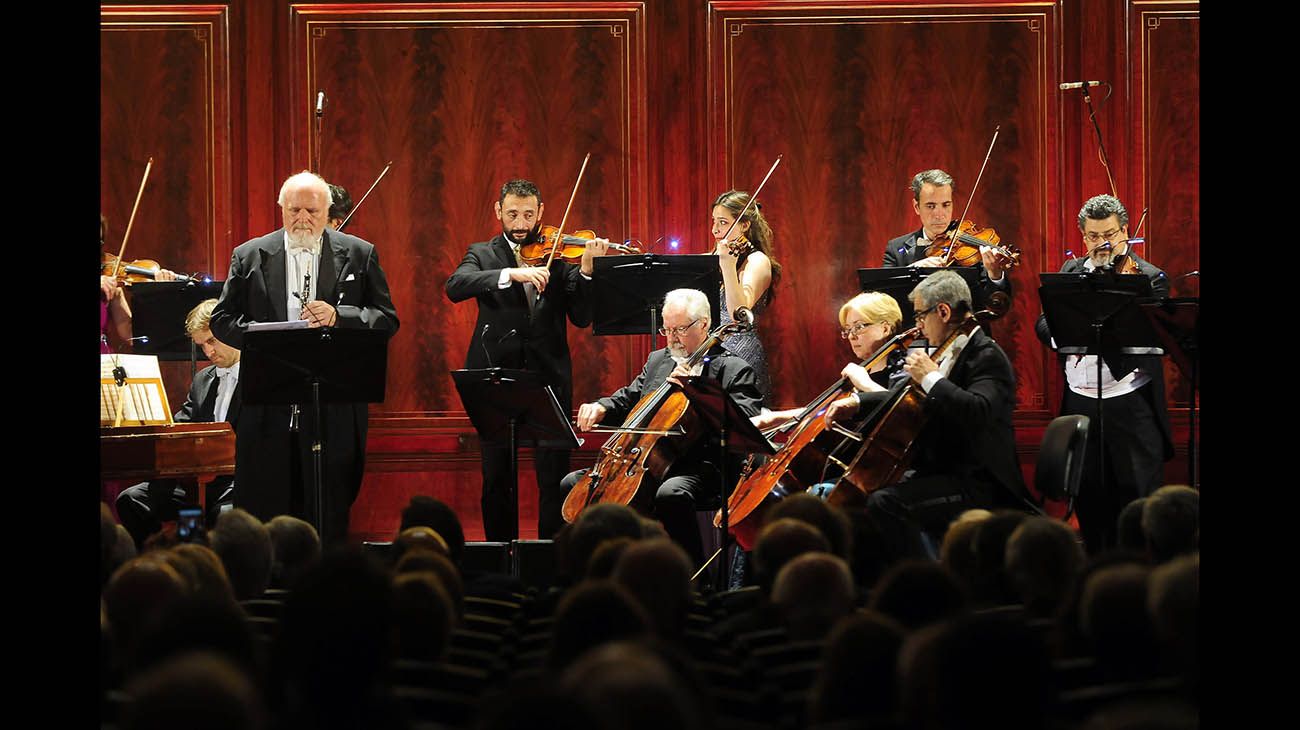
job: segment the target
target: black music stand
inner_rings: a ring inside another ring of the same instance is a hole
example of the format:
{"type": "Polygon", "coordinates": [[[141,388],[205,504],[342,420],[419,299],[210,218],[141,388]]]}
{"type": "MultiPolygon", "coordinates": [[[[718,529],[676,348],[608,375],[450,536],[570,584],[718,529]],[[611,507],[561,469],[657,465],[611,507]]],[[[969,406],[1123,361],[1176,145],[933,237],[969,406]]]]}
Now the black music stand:
{"type": "MultiPolygon", "coordinates": [[[[722,384],[715,379],[704,376],[694,376],[684,380],[682,388],[700,420],[708,430],[719,434],[720,444],[719,455],[720,504],[722,518],[719,529],[720,543],[720,554],[725,562],[729,538],[729,521],[728,502],[733,485],[729,484],[726,466],[728,452],[744,455],[754,453],[770,455],[776,451],[761,432],[740,409],[733,398],[724,390],[722,384]]],[[[726,587],[726,572],[720,567],[716,574],[715,589],[721,592],[726,587]]]]}
{"type": "Polygon", "coordinates": [[[1189,484],[1198,489],[1197,461],[1195,447],[1196,393],[1198,385],[1199,338],[1199,297],[1179,297],[1139,305],[1143,312],[1147,315],[1162,346],[1189,383],[1189,431],[1188,436],[1189,484]]]}
{"type": "Polygon", "coordinates": [[[322,328],[273,329],[245,332],[241,352],[241,373],[242,403],[249,405],[297,405],[310,402],[314,407],[313,460],[314,517],[317,530],[324,530],[323,451],[321,417],[321,403],[380,403],[385,397],[388,332],[369,329],[322,328]]]}
{"type": "Polygon", "coordinates": [[[132,350],[138,354],[156,355],[160,361],[174,361],[189,360],[191,364],[191,380],[195,374],[197,358],[206,358],[184,330],[185,317],[193,308],[206,299],[219,298],[225,281],[198,281],[186,282],[170,281],[166,282],[142,282],[132,285],[132,327],[134,336],[148,338],[137,342],[132,350]]]}
{"type": "Polygon", "coordinates": [[[660,308],[666,293],[679,288],[691,288],[701,290],[709,300],[712,320],[715,326],[720,322],[719,300],[722,278],[716,254],[647,254],[638,255],[604,256],[593,259],[593,335],[629,334],[648,334],[652,336],[651,351],[656,350],[660,308]]]}
{"type": "Polygon", "coordinates": [[[981,279],[981,266],[941,268],[907,266],[903,267],[863,268],[856,269],[861,292],[876,291],[888,294],[896,300],[902,312],[904,323],[912,322],[914,317],[914,308],[909,297],[911,292],[921,280],[938,271],[951,271],[960,275],[966,282],[971,292],[973,311],[978,311],[986,305],[981,279]]]}
{"type": "MultiPolygon", "coordinates": [[[[1104,360],[1123,355],[1163,355],[1156,333],[1149,319],[1138,306],[1139,300],[1149,300],[1151,293],[1150,279],[1144,275],[1097,271],[1091,272],[1041,274],[1040,298],[1047,323],[1058,352],[1062,354],[1097,355],[1097,383],[1101,382],[1104,360]]],[[[1097,428],[1100,460],[1098,473],[1104,475],[1105,439],[1103,400],[1100,385],[1097,389],[1097,428]]]]}
{"type": "Polygon", "coordinates": [[[501,368],[465,369],[451,371],[460,398],[482,443],[508,443],[510,452],[510,472],[511,540],[518,539],[518,465],[517,450],[520,445],[560,449],[576,449],[582,443],[577,437],[551,386],[544,384],[538,372],[501,368]]]}

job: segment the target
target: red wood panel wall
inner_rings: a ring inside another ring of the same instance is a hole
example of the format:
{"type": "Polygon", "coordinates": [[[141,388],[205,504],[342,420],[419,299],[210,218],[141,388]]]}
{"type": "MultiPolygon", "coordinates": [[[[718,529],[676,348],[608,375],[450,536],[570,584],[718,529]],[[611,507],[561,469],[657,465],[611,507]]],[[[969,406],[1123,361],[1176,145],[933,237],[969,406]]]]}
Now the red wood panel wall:
{"type": "MultiPolygon", "coordinates": [[[[1120,195],[1136,216],[1149,205],[1147,255],[1174,276],[1199,268],[1198,5],[1146,1],[912,3],[711,1],[470,3],[300,3],[237,1],[215,5],[103,6],[101,202],[120,238],[145,158],[155,156],[155,170],[131,249],[180,269],[223,271],[233,246],[280,225],[274,198],[284,177],[321,159],[320,172],[359,198],[389,160],[393,167],[348,228],[378,246],[403,324],[391,345],[387,402],[372,408],[366,482],[352,513],[356,537],[388,537],[409,495],[431,492],[460,510],[471,539],[478,537],[478,446],[447,372],[461,365],[475,314],[473,304],[447,302],[441,287],[468,245],[497,232],[490,206],[502,181],[527,176],[542,187],[550,222],[559,222],[584,153],[593,155],[569,220],[611,238],[679,238],[687,252],[707,252],[710,201],[728,187],[753,188],[778,153],[784,160],[762,196],[786,274],[762,330],[775,376],[777,405],[798,405],[834,379],[848,352],[835,331],[835,311],[855,290],[854,268],[879,265],[886,240],[917,228],[906,185],[917,170],[942,166],[957,177],[956,207],[964,207],[996,126],[1002,130],[968,216],[1024,250],[1013,311],[993,329],[1017,366],[1017,436],[1027,472],[1061,391],[1053,359],[1033,338],[1038,272],[1059,270],[1066,248],[1079,248],[1074,218],[1083,199],[1108,187],[1079,96],[1056,89],[1061,80],[1105,79],[1116,89],[1098,112],[1120,195]],[[317,146],[313,105],[318,89],[328,96],[317,146]]],[[[636,375],[649,346],[645,337],[602,337],[571,331],[579,402],[613,391],[636,375]]],[[[535,488],[526,451],[520,483],[522,537],[535,535],[535,488]]],[[[1186,398],[1171,367],[1171,403],[1176,429],[1186,430],[1186,398]]],[[[1185,479],[1184,455],[1169,464],[1170,480],[1185,479]]],[[[594,442],[575,458],[575,467],[590,461],[594,442]]],[[[169,383],[175,399],[187,386],[169,383]]]]}

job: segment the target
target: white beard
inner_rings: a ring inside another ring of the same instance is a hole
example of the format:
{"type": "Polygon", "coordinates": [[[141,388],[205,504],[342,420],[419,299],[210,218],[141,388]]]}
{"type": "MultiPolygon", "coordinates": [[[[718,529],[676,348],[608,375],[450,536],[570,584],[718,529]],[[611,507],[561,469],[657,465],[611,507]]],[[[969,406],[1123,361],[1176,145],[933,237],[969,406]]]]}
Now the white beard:
{"type": "Polygon", "coordinates": [[[304,248],[310,248],[321,239],[317,238],[313,238],[310,231],[301,231],[297,232],[291,231],[286,231],[286,239],[291,247],[304,248]]]}

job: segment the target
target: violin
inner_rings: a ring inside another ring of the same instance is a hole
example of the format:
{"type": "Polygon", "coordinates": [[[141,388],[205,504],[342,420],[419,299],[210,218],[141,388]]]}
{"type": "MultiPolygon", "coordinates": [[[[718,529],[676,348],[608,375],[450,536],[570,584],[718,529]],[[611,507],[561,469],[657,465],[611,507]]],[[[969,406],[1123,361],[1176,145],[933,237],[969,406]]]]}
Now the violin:
{"type": "MultiPolygon", "coordinates": [[[[760,466],[754,468],[752,456],[728,501],[729,523],[733,530],[762,504],[765,498],[778,483],[785,484],[788,492],[805,491],[815,484],[826,481],[829,468],[844,469],[846,465],[833,457],[847,440],[856,443],[862,443],[862,435],[837,424],[828,422],[824,415],[832,403],[840,397],[853,391],[853,385],[847,377],[843,377],[805,407],[800,414],[775,431],[789,431],[789,436],[779,449],[760,466]]],[[[913,328],[894,336],[860,364],[865,370],[885,361],[895,352],[905,351],[920,334],[920,328],[913,328]]],[[[714,516],[714,526],[721,527],[722,513],[720,509],[714,516]]]]}
{"type": "MultiPolygon", "coordinates": [[[[705,431],[697,425],[698,417],[690,408],[690,401],[680,387],[666,380],[656,388],[643,395],[629,413],[621,427],[601,446],[601,454],[595,464],[577,483],[565,499],[561,512],[565,522],[572,523],[587,506],[604,502],[629,505],[637,495],[646,472],[661,480],[678,457],[691,449],[705,431]]],[[[730,334],[752,331],[754,317],[748,308],[737,308],[734,321],[716,328],[692,354],[685,364],[692,367],[702,362],[710,350],[730,334]]]]}
{"type": "Polygon", "coordinates": [[[930,244],[926,252],[926,257],[940,256],[944,258],[944,266],[968,266],[981,264],[980,246],[984,246],[992,249],[1000,261],[1003,268],[1010,269],[1020,264],[1021,251],[1013,246],[1001,246],[999,237],[994,229],[990,227],[982,228],[968,220],[952,221],[946,231],[930,244]]]}
{"type": "Polygon", "coordinates": [[[740,258],[754,250],[754,244],[742,234],[735,239],[726,242],[727,248],[731,256],[740,258]]]}
{"type": "MultiPolygon", "coordinates": [[[[120,262],[119,256],[106,252],[101,253],[101,275],[114,277],[119,285],[129,285],[139,282],[154,282],[162,267],[156,260],[142,259],[125,262],[120,262]]],[[[197,280],[197,275],[191,275],[175,274],[175,280],[181,282],[193,282],[197,280]]]]}
{"type": "MultiPolygon", "coordinates": [[[[525,244],[520,247],[520,259],[525,266],[545,266],[550,258],[576,264],[580,262],[586,247],[586,242],[599,237],[591,230],[581,230],[560,235],[560,228],[553,226],[543,226],[540,241],[525,244]]],[[[609,251],[620,254],[642,254],[642,250],[635,245],[629,244],[609,243],[609,251]]]]}

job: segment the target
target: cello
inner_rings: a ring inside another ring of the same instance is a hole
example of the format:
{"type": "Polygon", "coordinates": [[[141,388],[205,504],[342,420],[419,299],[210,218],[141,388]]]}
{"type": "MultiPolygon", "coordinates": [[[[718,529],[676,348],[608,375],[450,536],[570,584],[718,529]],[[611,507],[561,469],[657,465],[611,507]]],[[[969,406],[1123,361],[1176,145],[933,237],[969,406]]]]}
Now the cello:
{"type": "MultiPolygon", "coordinates": [[[[622,424],[601,448],[601,454],[594,465],[577,483],[566,497],[560,513],[566,522],[573,523],[586,506],[604,502],[629,505],[636,496],[647,473],[661,480],[677,458],[692,448],[704,430],[697,425],[698,417],[689,409],[690,401],[679,386],[666,381],[640,398],[622,424]]],[[[701,363],[708,352],[728,335],[753,330],[754,318],[749,309],[739,307],[734,314],[734,321],[716,328],[690,356],[684,365],[693,367],[701,363]]]]}
{"type": "MultiPolygon", "coordinates": [[[[805,407],[798,415],[774,431],[773,435],[784,433],[790,434],[775,454],[756,468],[752,457],[728,501],[729,523],[733,528],[757,509],[775,486],[782,484],[794,488],[787,491],[803,491],[817,483],[826,481],[826,471],[832,467],[846,469],[846,465],[834,457],[846,441],[860,443],[862,435],[843,426],[829,422],[824,416],[831,403],[854,390],[848,377],[842,377],[805,407]]],[[[919,328],[913,328],[894,336],[860,365],[865,369],[886,361],[894,352],[907,349],[920,333],[919,328]]],[[[714,527],[721,527],[722,513],[719,509],[714,518],[714,527]]]]}
{"type": "MultiPolygon", "coordinates": [[[[926,393],[914,379],[906,378],[893,387],[867,419],[875,424],[868,436],[860,442],[845,442],[847,452],[849,445],[854,448],[851,458],[845,459],[838,454],[830,455],[846,464],[843,473],[835,480],[827,499],[828,503],[845,508],[862,506],[870,493],[895,484],[909,467],[915,454],[914,446],[928,419],[924,406],[926,393]]],[[[937,362],[962,337],[968,338],[981,325],[1001,315],[986,309],[969,315],[951,331],[930,356],[937,362]]]]}

